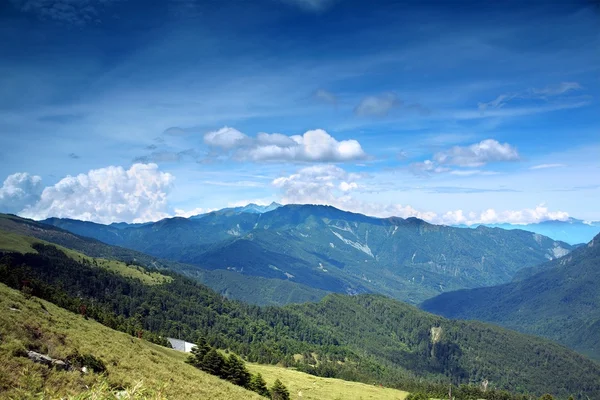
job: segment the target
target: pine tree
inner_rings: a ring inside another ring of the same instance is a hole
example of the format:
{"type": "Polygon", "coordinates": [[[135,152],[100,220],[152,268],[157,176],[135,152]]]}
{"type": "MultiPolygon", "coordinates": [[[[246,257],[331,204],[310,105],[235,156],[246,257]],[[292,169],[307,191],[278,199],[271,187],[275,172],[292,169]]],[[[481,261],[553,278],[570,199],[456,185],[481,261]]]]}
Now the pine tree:
{"type": "Polygon", "coordinates": [[[552,395],[548,394],[544,394],[541,398],[540,396],[540,400],[554,400],[554,397],[552,395]]]}
{"type": "Polygon", "coordinates": [[[274,383],[270,390],[271,398],[273,400],[289,400],[290,398],[289,392],[279,379],[277,379],[274,383]]]}
{"type": "Polygon", "coordinates": [[[252,375],[250,381],[249,385],[249,389],[265,397],[269,397],[269,391],[265,382],[260,373],[255,374],[257,375],[252,375]]]}
{"type": "Polygon", "coordinates": [[[249,386],[251,376],[246,367],[244,363],[239,357],[234,354],[230,354],[225,364],[224,373],[225,371],[225,379],[239,386],[246,388],[250,387],[249,386]]]}
{"type": "Polygon", "coordinates": [[[203,357],[201,369],[206,372],[220,377],[225,379],[224,368],[225,364],[225,360],[223,356],[213,348],[203,357]]]}
{"type": "Polygon", "coordinates": [[[569,396],[568,400],[575,400],[572,394],[571,396],[569,396]]]}
{"type": "Polygon", "coordinates": [[[203,337],[200,337],[196,346],[192,348],[191,353],[186,362],[193,365],[198,368],[203,369],[202,366],[204,356],[211,350],[211,348],[203,337]]]}

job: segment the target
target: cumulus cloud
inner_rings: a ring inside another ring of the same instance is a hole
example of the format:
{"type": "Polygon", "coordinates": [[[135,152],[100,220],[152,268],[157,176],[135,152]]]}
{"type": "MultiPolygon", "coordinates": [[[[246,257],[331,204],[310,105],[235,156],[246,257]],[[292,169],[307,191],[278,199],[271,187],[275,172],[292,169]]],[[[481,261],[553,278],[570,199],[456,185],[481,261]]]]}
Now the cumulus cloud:
{"type": "Polygon", "coordinates": [[[569,218],[569,214],[562,211],[551,211],[543,204],[531,209],[497,211],[493,209],[487,209],[479,212],[471,211],[455,210],[440,214],[433,211],[420,210],[410,205],[393,203],[379,203],[371,201],[364,201],[359,198],[361,192],[365,191],[366,185],[362,182],[370,177],[364,174],[350,173],[337,166],[331,165],[322,165],[303,168],[290,175],[280,177],[272,181],[272,185],[281,190],[281,204],[314,204],[329,205],[349,211],[377,217],[399,217],[403,218],[416,217],[434,224],[457,225],[491,224],[498,223],[523,224],[534,223],[550,220],[565,220],[569,218]]]}
{"type": "Polygon", "coordinates": [[[386,93],[376,96],[368,96],[362,99],[360,103],[355,107],[354,111],[355,115],[360,116],[382,117],[387,116],[392,109],[401,106],[402,103],[395,93],[386,93]]]}
{"type": "Polygon", "coordinates": [[[324,162],[341,162],[365,159],[366,154],[357,140],[346,140],[338,141],[322,129],[310,130],[301,135],[289,136],[277,133],[259,133],[254,139],[233,128],[225,127],[215,131],[207,133],[204,137],[204,141],[211,146],[226,151],[232,152],[235,159],[258,162],[271,161],[301,161],[324,162]]]}
{"type": "Polygon", "coordinates": [[[502,144],[493,139],[487,139],[469,146],[454,146],[448,150],[439,152],[434,155],[434,161],[442,165],[451,165],[463,167],[478,167],[493,162],[514,161],[518,161],[520,157],[517,151],[514,147],[507,143],[502,144]]]}
{"type": "Polygon", "coordinates": [[[431,219],[435,217],[435,213],[419,211],[410,206],[404,206],[400,204],[382,204],[362,201],[352,196],[352,192],[360,191],[361,187],[359,181],[368,177],[364,174],[350,173],[337,166],[331,165],[322,165],[303,168],[291,175],[277,178],[271,184],[281,190],[281,203],[286,204],[313,204],[330,205],[345,210],[372,216],[382,217],[397,216],[405,218],[414,217],[425,219],[431,219]]]}
{"type": "Polygon", "coordinates": [[[80,174],[76,176],[67,176],[52,186],[46,187],[36,203],[22,210],[19,215],[35,219],[44,219],[50,217],[58,217],[71,218],[102,223],[125,222],[141,222],[154,221],[169,216],[167,201],[167,196],[173,185],[174,177],[170,174],[159,171],[157,164],[134,164],[127,170],[121,167],[111,166],[90,171],[86,174],[80,174]]]}
{"type": "Polygon", "coordinates": [[[501,143],[493,139],[487,139],[480,142],[467,146],[454,146],[449,149],[437,152],[432,156],[433,160],[426,160],[422,162],[412,163],[408,169],[416,175],[428,175],[442,173],[448,173],[459,176],[484,175],[496,174],[496,172],[478,169],[476,170],[470,168],[480,167],[490,163],[520,161],[520,156],[516,148],[507,143],[501,143]],[[465,169],[454,169],[450,167],[467,168],[465,169]]]}
{"type": "Polygon", "coordinates": [[[207,132],[204,136],[204,142],[211,146],[218,147],[226,149],[230,149],[241,145],[245,142],[249,140],[249,137],[235,129],[226,126],[216,131],[207,132]]]}
{"type": "Polygon", "coordinates": [[[183,209],[175,208],[175,216],[178,217],[188,218],[190,217],[215,211],[215,209],[203,208],[195,208],[187,211],[183,209]]]}
{"type": "Polygon", "coordinates": [[[537,223],[550,220],[558,220],[563,221],[569,219],[569,213],[562,211],[551,211],[543,204],[541,204],[532,209],[514,210],[497,211],[493,209],[488,209],[478,213],[474,212],[470,212],[466,213],[461,210],[451,211],[446,213],[439,218],[439,223],[450,225],[456,225],[463,224],[467,225],[507,223],[512,224],[526,224],[537,223]]]}
{"type": "Polygon", "coordinates": [[[25,173],[15,173],[6,178],[0,190],[0,211],[7,213],[16,213],[38,201],[43,189],[42,184],[42,180],[40,176],[32,175],[25,173]]]}

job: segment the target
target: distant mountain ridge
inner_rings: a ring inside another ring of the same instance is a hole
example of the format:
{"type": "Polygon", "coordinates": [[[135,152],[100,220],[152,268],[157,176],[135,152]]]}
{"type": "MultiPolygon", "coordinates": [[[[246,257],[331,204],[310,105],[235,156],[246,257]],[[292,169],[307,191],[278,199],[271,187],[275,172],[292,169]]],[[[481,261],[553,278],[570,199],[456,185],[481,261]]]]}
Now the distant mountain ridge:
{"type": "Polygon", "coordinates": [[[514,281],[503,285],[444,293],[423,303],[422,309],[451,318],[472,319],[496,323],[523,332],[548,337],[600,361],[600,249],[600,233],[592,241],[560,259],[551,261],[514,281]]]}
{"type": "MultiPolygon", "coordinates": [[[[470,225],[471,229],[481,225],[489,227],[496,227],[509,230],[518,229],[524,230],[540,234],[558,240],[566,242],[573,245],[588,242],[600,232],[600,221],[589,222],[573,218],[569,218],[566,220],[550,220],[529,224],[511,224],[507,223],[493,224],[480,224],[470,225]]],[[[465,225],[454,225],[457,227],[470,227],[465,225]]]]}
{"type": "Polygon", "coordinates": [[[416,218],[379,218],[343,211],[330,206],[310,205],[284,205],[272,204],[270,212],[253,206],[215,211],[192,218],[171,218],[148,224],[132,225],[128,227],[97,224],[73,220],[51,218],[43,222],[114,245],[130,248],[161,258],[198,266],[204,269],[233,271],[248,275],[288,281],[326,291],[353,294],[369,292],[380,293],[417,304],[444,291],[493,285],[511,281],[518,271],[567,254],[574,246],[541,235],[519,230],[511,231],[495,228],[481,227],[470,229],[433,225],[416,218]]]}

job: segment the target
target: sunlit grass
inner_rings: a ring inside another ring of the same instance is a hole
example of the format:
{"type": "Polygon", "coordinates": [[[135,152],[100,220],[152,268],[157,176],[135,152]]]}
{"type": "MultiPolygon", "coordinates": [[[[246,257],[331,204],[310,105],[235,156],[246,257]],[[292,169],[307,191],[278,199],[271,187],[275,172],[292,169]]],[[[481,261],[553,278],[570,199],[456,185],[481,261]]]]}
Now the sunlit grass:
{"type": "Polygon", "coordinates": [[[128,265],[120,261],[89,257],[83,254],[73,250],[29,236],[25,236],[5,231],[0,229],[0,251],[8,251],[24,253],[38,253],[32,246],[35,242],[54,246],[64,252],[69,257],[79,262],[85,261],[97,266],[114,272],[126,277],[135,278],[140,280],[147,285],[159,284],[171,281],[172,278],[156,272],[149,272],[140,267],[133,265],[128,265]]]}
{"type": "Polygon", "coordinates": [[[77,396],[74,399],[112,399],[118,394],[130,393],[130,398],[207,399],[223,400],[260,399],[258,395],[203,372],[183,362],[185,355],[150,343],[110,329],[94,321],[89,320],[36,298],[27,299],[19,292],[0,284],[0,399],[54,399],[77,396]],[[32,362],[23,355],[28,348],[63,360],[75,352],[94,355],[106,364],[107,376],[91,373],[83,374],[78,371],[58,371],[32,362]]]}

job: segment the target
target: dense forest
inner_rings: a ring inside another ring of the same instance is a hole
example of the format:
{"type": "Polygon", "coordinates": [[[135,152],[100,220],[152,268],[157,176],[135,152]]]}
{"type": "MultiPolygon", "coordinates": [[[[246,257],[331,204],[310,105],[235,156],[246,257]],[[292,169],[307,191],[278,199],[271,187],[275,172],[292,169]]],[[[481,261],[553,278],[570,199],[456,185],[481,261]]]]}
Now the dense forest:
{"type": "Polygon", "coordinates": [[[381,384],[406,390],[420,390],[439,397],[448,391],[448,383],[480,385],[484,380],[489,380],[489,390],[481,394],[481,398],[520,398],[493,389],[509,389],[538,396],[548,391],[564,398],[573,393],[576,397],[600,395],[600,366],[552,342],[473,322],[454,322],[422,312],[414,307],[377,295],[346,296],[330,295],[318,303],[284,307],[259,307],[228,300],[195,281],[173,273],[160,272],[173,278],[160,284],[148,285],[137,279],[127,278],[98,266],[96,260],[77,261],[53,246],[34,243],[37,254],[0,253],[0,280],[8,285],[49,300],[72,311],[84,313],[110,327],[161,342],[164,336],[180,337],[195,342],[203,335],[211,346],[232,351],[253,362],[278,363],[318,375],[381,384]]]}

